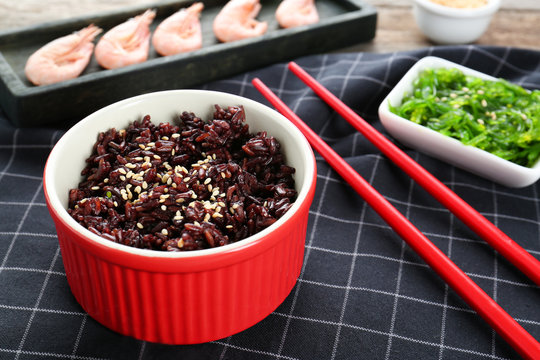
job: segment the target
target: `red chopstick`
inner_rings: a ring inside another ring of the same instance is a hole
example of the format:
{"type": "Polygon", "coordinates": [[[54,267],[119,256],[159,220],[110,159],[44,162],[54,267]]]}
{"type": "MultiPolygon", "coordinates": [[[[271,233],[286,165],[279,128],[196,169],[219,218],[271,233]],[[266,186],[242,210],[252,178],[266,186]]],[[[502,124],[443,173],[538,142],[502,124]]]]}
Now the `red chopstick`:
{"type": "Polygon", "coordinates": [[[296,126],[300,129],[311,145],[356,191],[407,243],[442,279],[462,297],[469,306],[473,309],[502,337],[521,355],[526,358],[540,358],[540,344],[490,297],[395,208],[314,132],[259,79],[255,78],[252,82],[255,87],[264,97],[296,126]]]}
{"type": "Polygon", "coordinates": [[[383,153],[456,216],[504,257],[513,264],[538,285],[540,285],[540,261],[535,258],[457,195],[390,141],[357,114],[294,62],[289,62],[289,69],[316,93],[320,97],[362,134],[383,153]]]}

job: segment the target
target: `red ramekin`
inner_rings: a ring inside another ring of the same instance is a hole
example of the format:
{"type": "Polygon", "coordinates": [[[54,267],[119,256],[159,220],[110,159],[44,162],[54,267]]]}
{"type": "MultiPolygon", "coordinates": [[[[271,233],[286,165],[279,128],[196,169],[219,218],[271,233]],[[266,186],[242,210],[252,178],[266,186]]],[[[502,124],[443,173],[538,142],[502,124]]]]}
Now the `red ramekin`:
{"type": "Polygon", "coordinates": [[[277,308],[291,291],[299,275],[302,264],[308,215],[316,185],[316,168],[314,155],[306,139],[286,118],[268,107],[252,100],[231,94],[199,90],[173,90],[142,95],[115,103],[90,115],[71,128],[59,141],[49,155],[44,173],[44,189],[48,208],[55,223],[68,282],[75,298],[89,315],[105,326],[117,332],[143,340],[168,344],[189,344],[206,342],[226,337],[239,332],[257,323],[277,308]],[[287,213],[274,224],[251,237],[227,246],[197,251],[172,253],[139,249],[111,242],[92,233],[77,223],[66,211],[69,189],[77,187],[85,159],[89,156],[98,133],[113,127],[119,129],[149,113],[155,123],[171,121],[181,111],[190,111],[204,119],[209,119],[214,109],[214,103],[222,106],[243,105],[251,132],[266,131],[280,142],[288,165],[296,168],[295,179],[298,198],[287,213]]]}

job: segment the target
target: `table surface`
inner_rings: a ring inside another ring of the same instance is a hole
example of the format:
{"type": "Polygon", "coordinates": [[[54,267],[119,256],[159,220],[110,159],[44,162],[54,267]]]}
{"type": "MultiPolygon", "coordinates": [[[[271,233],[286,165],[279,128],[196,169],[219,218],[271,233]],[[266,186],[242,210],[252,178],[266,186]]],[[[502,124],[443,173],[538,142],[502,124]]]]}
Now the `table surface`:
{"type": "MultiPolygon", "coordinates": [[[[518,355],[443,282],[318,156],[317,192],[310,215],[304,264],[297,284],[285,302],[263,321],[239,334],[201,345],[172,347],[140,341],[108,331],[87,315],[74,300],[68,288],[53,224],[48,214],[43,193],[42,172],[48,152],[63,133],[63,129],[18,129],[10,126],[0,112],[0,188],[0,273],[0,359],[31,360],[54,359],[117,360],[174,358],[191,359],[355,359],[359,358],[402,359],[517,359],[518,355]]],[[[411,11],[411,0],[365,0],[376,6],[379,14],[376,37],[373,41],[344,49],[346,53],[299,58],[299,63],[363,117],[382,131],[377,115],[377,104],[414,62],[427,55],[435,55],[532,88],[540,88],[540,52],[523,49],[540,50],[539,30],[540,0],[505,1],[485,34],[476,44],[502,46],[493,48],[479,46],[433,47],[416,26],[411,11]]],[[[260,77],[345,158],[444,252],[536,338],[540,340],[540,288],[531,282],[400,172],[342,119],[333,115],[321,101],[306,91],[287,72],[283,63],[205,85],[205,89],[224,91],[263,101],[249,83],[250,77],[260,77]]],[[[540,183],[521,189],[505,188],[409,149],[411,156],[537,258],[540,254],[540,183]]],[[[0,31],[157,1],[139,0],[50,0],[0,0],[0,31]]]]}
{"type": "MultiPolygon", "coordinates": [[[[15,1],[11,0],[0,0],[0,31],[12,28],[21,27],[83,15],[118,9],[127,6],[158,3],[160,0],[118,0],[114,1],[102,0],[53,0],[45,2],[38,0],[15,1]]],[[[364,0],[375,6],[379,13],[376,37],[372,42],[357,45],[346,50],[356,51],[383,52],[410,50],[433,45],[421,32],[416,25],[411,10],[413,0],[364,0]]],[[[540,49],[540,40],[538,36],[540,28],[540,1],[534,0],[503,0],[501,8],[494,17],[487,32],[475,43],[482,45],[508,46],[535,49],[540,49]]]]}

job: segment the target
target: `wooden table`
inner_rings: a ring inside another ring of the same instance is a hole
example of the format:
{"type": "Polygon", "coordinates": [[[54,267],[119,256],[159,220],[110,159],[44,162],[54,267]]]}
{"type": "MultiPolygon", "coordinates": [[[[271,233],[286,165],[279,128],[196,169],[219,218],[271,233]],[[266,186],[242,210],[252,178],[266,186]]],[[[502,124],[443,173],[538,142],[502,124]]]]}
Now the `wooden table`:
{"type": "MultiPolygon", "coordinates": [[[[0,0],[0,31],[7,29],[37,24],[44,22],[117,9],[127,6],[156,3],[157,0],[57,0],[25,0],[21,1],[7,0],[0,0]]],[[[363,0],[374,5],[378,10],[378,23],[376,37],[372,42],[358,45],[346,50],[377,52],[387,52],[414,49],[433,45],[421,32],[417,26],[412,14],[412,0],[363,0]]],[[[540,50],[540,0],[503,0],[501,8],[495,16],[487,32],[478,40],[476,44],[520,47],[540,50]]]]}

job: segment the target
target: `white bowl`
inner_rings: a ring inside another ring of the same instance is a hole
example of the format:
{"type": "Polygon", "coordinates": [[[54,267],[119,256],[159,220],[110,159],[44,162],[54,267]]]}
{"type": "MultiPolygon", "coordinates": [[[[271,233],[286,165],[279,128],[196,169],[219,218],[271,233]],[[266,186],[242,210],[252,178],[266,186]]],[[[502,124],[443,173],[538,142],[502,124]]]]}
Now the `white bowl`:
{"type": "Polygon", "coordinates": [[[392,113],[389,108],[389,104],[396,106],[400,106],[404,95],[412,91],[412,84],[422,70],[429,68],[454,67],[462,71],[466,74],[489,80],[498,80],[493,77],[441,58],[428,56],[421,59],[409,70],[382,102],[378,111],[382,124],[389,133],[403,144],[434,157],[445,161],[458,167],[508,187],[525,187],[537,181],[540,177],[540,161],[530,168],[522,166],[472,146],[465,145],[458,140],[441,134],[435,131],[392,113]]]}
{"type": "Polygon", "coordinates": [[[419,27],[426,36],[433,41],[440,44],[461,44],[474,42],[486,31],[493,15],[499,8],[501,0],[488,0],[486,5],[475,8],[455,8],[438,4],[428,0],[414,0],[413,13],[419,27]]]}

